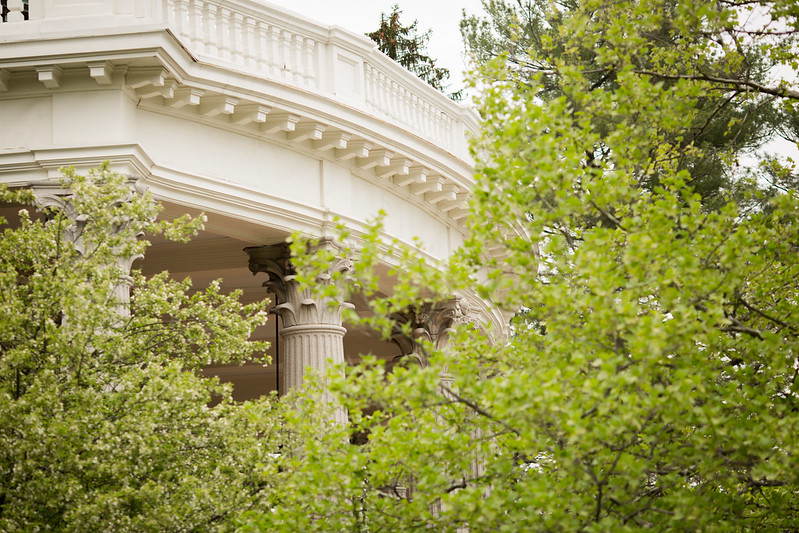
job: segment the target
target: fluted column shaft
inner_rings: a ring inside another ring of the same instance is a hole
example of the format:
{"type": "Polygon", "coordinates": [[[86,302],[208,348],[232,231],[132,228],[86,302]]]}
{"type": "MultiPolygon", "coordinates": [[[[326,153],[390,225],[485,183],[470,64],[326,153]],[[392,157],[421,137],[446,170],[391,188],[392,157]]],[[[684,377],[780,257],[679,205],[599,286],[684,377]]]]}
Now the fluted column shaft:
{"type": "MultiPolygon", "coordinates": [[[[302,289],[295,279],[296,271],[291,262],[288,245],[282,244],[247,248],[245,252],[250,256],[250,270],[255,274],[261,272],[267,273],[270,279],[263,284],[276,296],[275,313],[281,317],[283,324],[280,334],[282,353],[280,360],[282,372],[282,383],[281,390],[288,391],[302,386],[308,369],[318,373],[326,373],[331,365],[338,365],[344,362],[344,349],[343,340],[346,330],[342,325],[341,309],[351,304],[321,296],[309,289],[302,289]]],[[[338,257],[330,265],[326,272],[317,277],[316,282],[320,284],[331,283],[333,272],[348,272],[353,266],[348,258],[338,257]]],[[[339,247],[331,240],[325,239],[313,248],[340,251],[339,247]]],[[[337,422],[346,422],[346,413],[341,409],[334,409],[334,417],[337,422]]],[[[326,390],[322,399],[328,403],[332,400],[326,390]]]]}
{"type": "MultiPolygon", "coordinates": [[[[334,365],[344,363],[343,337],[347,330],[341,326],[318,324],[305,324],[286,327],[281,332],[284,366],[283,382],[286,389],[290,390],[302,386],[306,367],[317,371],[324,371],[331,361],[334,365]]],[[[329,394],[325,391],[323,399],[330,401],[329,394]]]]}

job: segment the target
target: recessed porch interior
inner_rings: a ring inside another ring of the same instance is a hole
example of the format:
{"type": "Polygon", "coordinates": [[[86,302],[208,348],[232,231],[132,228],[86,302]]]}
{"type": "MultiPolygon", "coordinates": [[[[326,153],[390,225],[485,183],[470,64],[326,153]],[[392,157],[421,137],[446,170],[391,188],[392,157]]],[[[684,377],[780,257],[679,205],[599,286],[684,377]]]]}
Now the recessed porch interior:
{"type": "MultiPolygon", "coordinates": [[[[267,277],[264,273],[252,274],[248,267],[248,257],[243,248],[283,242],[288,235],[269,228],[240,227],[241,223],[216,215],[208,215],[207,227],[187,243],[170,242],[160,236],[148,237],[152,243],[143,259],[135,262],[133,267],[141,270],[147,276],[166,270],[175,279],[191,278],[193,286],[198,290],[206,287],[214,280],[219,279],[222,291],[227,293],[240,289],[242,303],[250,303],[269,298],[272,306],[275,298],[262,286],[267,277]],[[260,238],[252,234],[260,232],[260,238]]],[[[210,365],[202,371],[206,376],[218,376],[222,382],[230,382],[233,386],[233,399],[243,401],[278,390],[278,374],[281,363],[280,342],[276,340],[276,332],[281,328],[280,319],[270,312],[267,323],[256,329],[251,339],[269,342],[268,354],[272,363],[264,366],[258,363],[239,365],[210,365]]],[[[359,362],[362,354],[370,354],[388,361],[401,354],[399,347],[392,342],[382,339],[379,334],[362,326],[345,323],[344,350],[346,363],[353,364],[359,362]]],[[[163,216],[169,218],[185,213],[199,214],[178,206],[167,204],[163,216]]],[[[359,313],[368,312],[365,299],[357,295],[351,300],[359,313]]]]}

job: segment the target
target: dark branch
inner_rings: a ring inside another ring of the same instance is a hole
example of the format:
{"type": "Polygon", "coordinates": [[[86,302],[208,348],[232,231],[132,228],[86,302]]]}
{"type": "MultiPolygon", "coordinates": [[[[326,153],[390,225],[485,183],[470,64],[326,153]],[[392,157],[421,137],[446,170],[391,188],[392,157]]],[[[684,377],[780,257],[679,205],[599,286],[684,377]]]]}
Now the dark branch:
{"type": "Polygon", "coordinates": [[[662,73],[646,70],[635,70],[637,74],[663,79],[676,80],[683,79],[697,81],[703,81],[725,85],[738,90],[744,90],[751,89],[763,94],[767,94],[775,96],[799,100],[799,92],[787,88],[771,87],[763,85],[754,81],[720,77],[703,74],[696,75],[688,74],[670,74],[662,73]]]}

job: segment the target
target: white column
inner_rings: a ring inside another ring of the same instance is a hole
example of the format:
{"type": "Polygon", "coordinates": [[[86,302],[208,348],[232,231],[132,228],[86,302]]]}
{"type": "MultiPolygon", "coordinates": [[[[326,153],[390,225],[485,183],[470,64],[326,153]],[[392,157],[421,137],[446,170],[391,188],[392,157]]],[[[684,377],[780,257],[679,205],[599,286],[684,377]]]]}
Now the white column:
{"type": "Polygon", "coordinates": [[[323,371],[327,368],[329,360],[336,364],[344,362],[343,339],[346,329],[341,326],[322,324],[297,324],[292,326],[284,327],[281,333],[284,365],[284,385],[289,390],[302,386],[306,368],[323,371]]]}
{"type": "MultiPolygon", "coordinates": [[[[396,357],[392,362],[392,366],[409,362],[415,363],[425,367],[429,364],[427,346],[431,345],[436,349],[446,352],[450,333],[459,325],[471,322],[470,307],[467,300],[458,297],[440,302],[420,304],[405,312],[393,315],[394,325],[391,338],[401,349],[402,355],[396,357]],[[410,336],[406,332],[406,324],[410,329],[410,336]]],[[[449,400],[453,399],[449,392],[452,388],[452,380],[445,367],[441,371],[439,392],[449,400]]],[[[413,493],[414,477],[409,476],[404,485],[396,487],[397,495],[410,499],[413,493]]],[[[440,515],[442,504],[438,501],[431,506],[431,512],[435,515],[440,515]]],[[[478,461],[474,459],[471,475],[476,476],[478,461]]]]}
{"type": "MultiPolygon", "coordinates": [[[[250,256],[249,268],[255,274],[261,272],[269,274],[269,280],[263,284],[276,296],[275,312],[282,318],[283,327],[280,333],[282,385],[281,390],[286,391],[301,387],[308,369],[323,374],[333,365],[344,364],[343,338],[346,330],[342,325],[341,308],[352,305],[342,301],[333,301],[317,294],[310,288],[301,288],[295,278],[296,270],[291,262],[288,244],[279,244],[246,248],[245,252],[250,256]]],[[[329,265],[328,270],[317,278],[317,284],[331,283],[331,274],[335,272],[349,272],[352,268],[352,261],[346,257],[340,257],[329,265]]],[[[323,239],[314,249],[324,248],[335,251],[342,250],[332,239],[323,239]]],[[[334,414],[336,422],[346,423],[346,413],[338,408],[334,414]]],[[[327,403],[331,400],[328,393],[324,393],[323,398],[327,403]]]]}

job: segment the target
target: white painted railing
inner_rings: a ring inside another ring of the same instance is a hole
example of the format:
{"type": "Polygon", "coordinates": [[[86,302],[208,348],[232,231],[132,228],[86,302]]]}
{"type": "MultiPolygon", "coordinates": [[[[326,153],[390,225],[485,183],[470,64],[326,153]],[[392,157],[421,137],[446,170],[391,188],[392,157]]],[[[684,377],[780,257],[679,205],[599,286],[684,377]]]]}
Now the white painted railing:
{"type": "MultiPolygon", "coordinates": [[[[30,0],[30,20],[22,20],[23,0],[4,0],[8,7],[7,24],[0,24],[0,41],[9,34],[21,35],[26,24],[49,23],[41,26],[55,31],[67,28],[89,32],[94,28],[116,28],[122,33],[135,31],[136,26],[157,24],[169,29],[193,55],[202,61],[321,94],[400,127],[460,157],[468,157],[464,133],[476,125],[474,114],[439,93],[379,52],[369,39],[338,28],[325,26],[257,0],[86,0],[76,3],[59,0],[30,0]]],[[[37,38],[47,38],[47,31],[36,29],[37,38]]]]}
{"type": "Polygon", "coordinates": [[[308,21],[293,20],[266,5],[253,2],[209,0],[166,0],[166,20],[175,33],[180,36],[190,49],[205,59],[220,61],[270,79],[313,90],[330,93],[342,99],[353,100],[365,106],[370,113],[387,119],[443,147],[459,152],[451,143],[463,141],[465,128],[458,124],[464,115],[463,109],[378,52],[375,45],[364,37],[337,31],[332,36],[329,29],[308,21]]]}
{"type": "Polygon", "coordinates": [[[0,22],[16,22],[23,21],[28,19],[28,2],[25,0],[0,0],[0,22]]]}
{"type": "Polygon", "coordinates": [[[382,113],[398,122],[407,125],[411,131],[423,132],[425,137],[442,146],[449,146],[456,140],[458,134],[462,140],[466,131],[462,128],[456,128],[457,118],[443,109],[435,100],[439,100],[439,95],[435,94],[435,98],[430,98],[431,94],[421,94],[406,85],[392,73],[367,63],[365,69],[365,98],[368,109],[374,113],[382,113]]]}
{"type": "Polygon", "coordinates": [[[299,29],[289,27],[274,18],[228,1],[212,0],[166,0],[166,19],[170,28],[198,55],[226,62],[236,67],[273,79],[279,79],[297,86],[319,89],[320,39],[299,29]]]}

